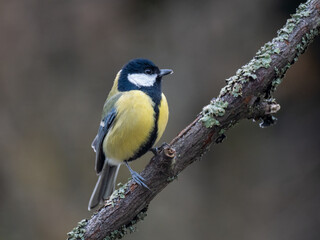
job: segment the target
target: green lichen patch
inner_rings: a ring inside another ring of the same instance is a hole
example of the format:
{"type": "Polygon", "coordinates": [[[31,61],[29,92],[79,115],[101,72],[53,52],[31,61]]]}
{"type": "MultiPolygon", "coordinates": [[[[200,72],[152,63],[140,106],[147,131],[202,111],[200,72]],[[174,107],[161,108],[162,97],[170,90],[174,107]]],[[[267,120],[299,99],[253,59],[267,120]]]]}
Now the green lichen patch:
{"type": "Polygon", "coordinates": [[[232,91],[231,92],[234,97],[237,97],[242,95],[242,84],[241,84],[237,82],[233,85],[232,91]]]}
{"type": "Polygon", "coordinates": [[[281,41],[288,40],[289,40],[289,36],[292,32],[294,29],[297,23],[297,20],[293,19],[288,19],[286,25],[277,32],[278,35],[277,40],[281,41]]]}
{"type": "Polygon", "coordinates": [[[225,96],[224,95],[229,92],[233,97],[242,97],[242,92],[243,84],[251,80],[257,79],[256,73],[258,69],[263,68],[269,68],[272,61],[272,54],[279,54],[281,51],[279,47],[275,44],[268,42],[257,52],[255,57],[247,64],[243,66],[237,71],[235,76],[233,76],[226,80],[228,85],[221,89],[219,97],[225,96]]]}
{"type": "Polygon", "coordinates": [[[224,134],[226,130],[222,128],[219,132],[219,136],[220,135],[224,134]]]}
{"type": "Polygon", "coordinates": [[[167,182],[171,182],[178,178],[178,176],[172,176],[167,178],[167,182]]]}
{"type": "Polygon", "coordinates": [[[280,52],[280,49],[276,46],[270,42],[267,42],[265,45],[260,48],[256,54],[256,56],[246,65],[241,68],[240,73],[241,74],[243,74],[243,76],[249,76],[253,78],[251,79],[256,79],[256,77],[255,73],[258,69],[262,68],[266,68],[270,67],[270,63],[272,62],[272,57],[271,59],[272,54],[276,52],[280,52]]]}
{"type": "MultiPolygon", "coordinates": [[[[301,19],[303,17],[308,17],[310,14],[310,10],[309,12],[307,3],[303,3],[299,5],[297,9],[296,13],[291,15],[292,18],[298,20],[296,19],[301,19]]],[[[311,0],[307,1],[310,2],[310,1],[311,0]]]]}
{"type": "Polygon", "coordinates": [[[291,18],[287,20],[286,24],[278,31],[278,38],[277,36],[276,40],[279,41],[289,40],[289,36],[292,32],[296,26],[302,19],[302,18],[306,17],[310,15],[310,11],[308,8],[307,3],[302,3],[304,4],[300,4],[296,11],[296,13],[291,15],[291,18]]]}
{"type": "Polygon", "coordinates": [[[81,220],[78,224],[77,227],[74,228],[71,232],[67,233],[68,237],[67,239],[70,240],[75,240],[79,239],[84,240],[84,233],[86,232],[85,228],[87,224],[88,220],[86,219],[81,220]]]}
{"type": "Polygon", "coordinates": [[[277,86],[282,82],[282,78],[275,78],[272,82],[272,91],[275,91],[277,86]]]}
{"type": "Polygon", "coordinates": [[[145,208],[131,221],[127,224],[126,225],[122,225],[119,229],[115,230],[103,239],[106,240],[112,240],[119,239],[123,238],[126,234],[135,232],[136,231],[136,227],[135,225],[140,221],[144,220],[144,219],[147,215],[147,208],[145,208]]]}
{"type": "Polygon", "coordinates": [[[220,125],[220,122],[212,116],[208,115],[206,115],[201,118],[201,119],[204,124],[207,128],[210,128],[215,125],[218,126],[220,125]]]}
{"type": "Polygon", "coordinates": [[[127,192],[129,188],[129,184],[127,183],[123,185],[120,183],[118,184],[119,188],[115,190],[109,198],[106,203],[106,206],[112,205],[113,207],[116,204],[119,199],[121,199],[125,198],[126,192],[127,192]]]}
{"type": "Polygon", "coordinates": [[[271,91],[275,91],[277,87],[281,82],[287,71],[291,66],[291,65],[297,61],[298,61],[299,56],[305,52],[307,48],[313,41],[315,37],[319,35],[319,30],[317,29],[313,29],[315,30],[311,30],[304,35],[300,43],[296,45],[296,48],[297,52],[292,61],[287,63],[285,66],[280,69],[276,68],[277,67],[274,68],[276,75],[276,76],[272,82],[272,87],[271,91]]]}
{"type": "MultiPolygon", "coordinates": [[[[232,87],[228,84],[227,85],[223,87],[220,91],[219,97],[220,96],[221,97],[228,93],[229,92],[230,92],[232,87]]],[[[228,82],[228,79],[227,80],[228,82]]]]}
{"type": "Polygon", "coordinates": [[[280,54],[281,51],[280,48],[276,48],[272,51],[276,54],[280,54]]]}
{"type": "Polygon", "coordinates": [[[220,125],[220,123],[216,118],[216,117],[220,117],[224,115],[225,113],[225,109],[227,108],[228,104],[228,102],[226,102],[220,99],[215,99],[211,101],[209,105],[208,105],[203,108],[202,112],[203,118],[202,116],[201,120],[207,128],[210,128],[215,125],[220,125]]]}
{"type": "Polygon", "coordinates": [[[313,29],[315,30],[310,30],[310,32],[309,32],[304,35],[300,44],[297,44],[296,49],[298,52],[296,59],[302,54],[304,53],[307,48],[313,41],[315,37],[319,35],[319,30],[317,29],[313,29]]]}

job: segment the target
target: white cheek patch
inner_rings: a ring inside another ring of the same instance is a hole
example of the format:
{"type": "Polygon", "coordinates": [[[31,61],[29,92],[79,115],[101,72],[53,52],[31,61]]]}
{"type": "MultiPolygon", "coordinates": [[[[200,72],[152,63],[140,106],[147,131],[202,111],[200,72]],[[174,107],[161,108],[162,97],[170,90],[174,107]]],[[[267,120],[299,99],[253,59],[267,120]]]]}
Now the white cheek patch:
{"type": "Polygon", "coordinates": [[[149,74],[140,73],[137,73],[133,74],[128,74],[128,80],[132,83],[139,87],[144,86],[144,87],[148,87],[153,86],[154,82],[155,83],[157,76],[157,74],[147,75],[149,74]]]}

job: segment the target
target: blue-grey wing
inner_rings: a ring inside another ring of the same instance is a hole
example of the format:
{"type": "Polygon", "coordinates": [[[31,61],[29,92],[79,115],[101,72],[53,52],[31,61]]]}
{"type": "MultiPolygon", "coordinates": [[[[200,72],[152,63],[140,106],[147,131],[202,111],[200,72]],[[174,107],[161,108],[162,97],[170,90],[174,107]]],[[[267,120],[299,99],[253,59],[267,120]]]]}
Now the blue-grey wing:
{"type": "Polygon", "coordinates": [[[103,150],[103,141],[105,137],[112,125],[116,116],[116,110],[114,107],[101,121],[98,133],[92,143],[91,146],[96,153],[95,165],[95,169],[97,173],[101,173],[104,164],[105,158],[105,156],[103,150]]]}

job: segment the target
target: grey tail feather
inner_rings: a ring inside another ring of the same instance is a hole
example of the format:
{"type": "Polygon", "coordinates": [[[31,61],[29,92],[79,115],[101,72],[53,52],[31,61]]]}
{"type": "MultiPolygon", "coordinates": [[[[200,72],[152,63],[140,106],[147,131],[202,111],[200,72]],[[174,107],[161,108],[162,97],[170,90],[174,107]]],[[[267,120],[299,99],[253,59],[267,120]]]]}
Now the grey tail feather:
{"type": "Polygon", "coordinates": [[[89,202],[88,209],[89,211],[94,208],[110,196],[113,192],[115,188],[115,185],[116,179],[120,165],[112,165],[108,164],[107,159],[106,160],[104,166],[102,170],[99,175],[99,177],[92,194],[89,202]]]}

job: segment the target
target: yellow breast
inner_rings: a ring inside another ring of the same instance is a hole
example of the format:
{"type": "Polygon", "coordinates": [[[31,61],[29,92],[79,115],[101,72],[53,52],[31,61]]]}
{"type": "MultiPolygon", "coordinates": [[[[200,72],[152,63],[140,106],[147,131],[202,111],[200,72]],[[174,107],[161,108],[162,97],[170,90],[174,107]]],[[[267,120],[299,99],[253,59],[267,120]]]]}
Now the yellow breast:
{"type": "Polygon", "coordinates": [[[159,111],[158,128],[158,134],[157,138],[155,142],[155,144],[158,142],[162,135],[166,127],[168,120],[169,115],[168,104],[165,96],[162,92],[162,97],[161,102],[159,107],[159,111]]]}
{"type": "Polygon", "coordinates": [[[149,96],[141,91],[133,90],[134,91],[125,92],[118,100],[115,105],[117,111],[117,115],[113,126],[109,131],[104,140],[103,147],[104,152],[107,158],[111,160],[119,163],[134,156],[134,155],[139,149],[148,139],[152,130],[153,130],[155,121],[154,110],[153,108],[154,104],[149,96]]]}

